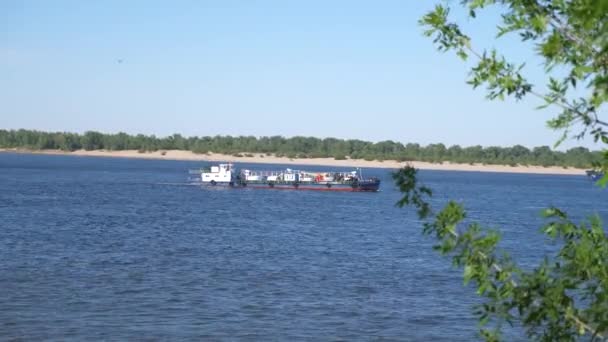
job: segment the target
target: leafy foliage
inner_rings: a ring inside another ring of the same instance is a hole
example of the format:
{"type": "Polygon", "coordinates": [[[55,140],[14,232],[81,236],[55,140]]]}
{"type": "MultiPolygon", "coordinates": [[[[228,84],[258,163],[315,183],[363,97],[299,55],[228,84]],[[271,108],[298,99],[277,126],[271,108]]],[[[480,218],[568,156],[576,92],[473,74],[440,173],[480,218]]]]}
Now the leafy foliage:
{"type": "MultiPolygon", "coordinates": [[[[485,229],[478,223],[463,224],[466,212],[462,204],[451,201],[436,213],[427,200],[432,196],[429,189],[419,185],[414,168],[407,167],[393,174],[395,181],[404,195],[397,206],[411,205],[416,208],[418,215],[423,222],[423,233],[434,236],[437,241],[435,247],[440,253],[451,257],[455,266],[463,268],[464,281],[473,283],[484,302],[476,310],[481,326],[480,335],[487,341],[500,341],[502,324],[518,321],[525,329],[529,337],[543,341],[574,341],[583,338],[594,340],[608,338],[608,239],[598,216],[592,216],[587,221],[576,224],[561,209],[550,207],[543,212],[547,222],[541,230],[560,247],[559,252],[532,270],[525,270],[517,266],[507,254],[499,249],[500,233],[485,229]]],[[[570,131],[582,127],[573,137],[581,139],[590,134],[594,140],[608,145],[607,124],[599,118],[601,108],[608,100],[608,0],[460,0],[461,4],[468,8],[469,17],[475,18],[482,9],[488,6],[498,6],[502,11],[502,22],[498,29],[498,36],[515,33],[524,41],[535,41],[538,53],[545,60],[548,93],[538,93],[522,74],[524,66],[511,63],[494,51],[480,53],[472,47],[471,38],[464,34],[457,24],[449,21],[450,8],[440,5],[421,19],[427,36],[432,37],[440,51],[455,51],[458,56],[464,59],[474,56],[477,60],[468,83],[474,87],[485,86],[489,99],[501,99],[510,96],[521,99],[532,94],[546,102],[543,108],[559,108],[559,114],[547,123],[550,128],[563,131],[564,135],[557,144],[567,137],[570,131]],[[574,89],[583,83],[586,96],[576,96],[574,89]],[[559,73],[551,73],[557,67],[561,68],[559,73]]],[[[594,166],[607,174],[603,180],[606,185],[608,174],[608,151],[604,150],[600,159],[594,166]]]]}
{"type": "Polygon", "coordinates": [[[411,167],[406,167],[394,173],[395,182],[404,195],[397,205],[401,206],[410,205],[416,207],[419,218],[423,221],[423,233],[434,237],[438,241],[434,248],[442,254],[451,257],[454,265],[462,268],[465,283],[473,282],[477,289],[477,294],[483,297],[485,301],[476,309],[482,328],[479,333],[487,341],[499,341],[502,324],[518,320],[526,329],[528,336],[544,341],[575,341],[578,337],[605,338],[608,334],[608,238],[602,228],[600,219],[596,216],[578,225],[570,220],[565,213],[556,208],[549,208],[543,213],[549,222],[542,228],[544,233],[561,244],[561,249],[551,261],[547,260],[535,269],[528,271],[519,268],[506,253],[498,248],[500,232],[485,229],[478,223],[462,224],[467,215],[463,205],[450,200],[441,210],[435,212],[428,201],[432,195],[431,190],[418,184],[417,171],[411,167]]]}
{"type": "MultiPolygon", "coordinates": [[[[501,37],[510,34],[516,34],[524,41],[534,41],[539,56],[544,60],[547,73],[547,93],[538,92],[522,73],[524,65],[511,64],[495,50],[480,52],[474,48],[470,37],[461,31],[460,27],[449,19],[450,9],[444,5],[437,5],[434,10],[422,17],[420,22],[425,28],[424,35],[432,37],[439,51],[453,51],[462,58],[476,57],[476,65],[472,68],[468,82],[474,87],[485,86],[488,99],[503,99],[508,96],[518,99],[531,95],[546,102],[541,108],[556,107],[561,111],[547,123],[551,129],[563,131],[563,136],[556,145],[562,142],[577,127],[583,128],[572,136],[580,140],[590,134],[596,142],[608,143],[607,123],[599,118],[603,106],[608,100],[608,0],[460,0],[461,4],[469,9],[469,18],[475,18],[480,11],[489,6],[498,6],[502,11],[502,22],[498,27],[497,37],[501,37]],[[582,96],[574,95],[581,92],[586,95],[582,96]],[[579,86],[585,87],[580,91],[579,86]]],[[[608,158],[594,165],[608,176],[608,158]]]]}
{"type": "Polygon", "coordinates": [[[456,145],[448,147],[442,144],[432,144],[425,146],[410,143],[405,145],[397,142],[385,141],[375,143],[358,140],[344,140],[332,138],[321,139],[310,137],[301,137],[285,138],[280,136],[264,137],[241,136],[237,137],[224,136],[206,137],[184,137],[178,134],[163,138],[141,135],[132,136],[124,133],[112,134],[104,134],[97,132],[87,132],[83,135],[70,133],[53,133],[25,130],[0,130],[0,148],[53,149],[72,151],[80,149],[93,150],[97,149],[114,150],[137,150],[142,152],[173,149],[180,150],[188,150],[198,153],[217,152],[231,155],[241,153],[273,153],[277,155],[304,158],[330,157],[339,160],[349,157],[354,159],[440,162],[502,164],[509,165],[570,166],[588,169],[601,160],[602,154],[582,147],[572,148],[565,152],[555,151],[546,145],[530,149],[520,145],[509,147],[483,147],[479,146],[463,147],[456,145]]]}

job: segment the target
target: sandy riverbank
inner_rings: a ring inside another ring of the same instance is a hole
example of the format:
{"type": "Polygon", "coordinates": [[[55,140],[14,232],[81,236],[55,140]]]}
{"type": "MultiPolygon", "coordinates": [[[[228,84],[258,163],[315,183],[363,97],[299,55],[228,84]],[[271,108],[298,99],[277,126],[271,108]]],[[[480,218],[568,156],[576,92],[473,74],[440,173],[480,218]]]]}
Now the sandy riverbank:
{"type": "MultiPolygon", "coordinates": [[[[70,152],[55,150],[49,150],[37,151],[17,149],[0,149],[0,152],[27,153],[59,155],[106,157],[135,158],[197,161],[230,162],[276,164],[333,166],[346,167],[379,168],[399,168],[405,165],[405,162],[391,161],[369,161],[356,159],[338,160],[331,158],[293,158],[269,156],[258,153],[253,154],[253,157],[237,157],[229,155],[211,153],[207,154],[196,154],[189,151],[173,150],[140,153],[136,150],[116,151],[97,150],[91,151],[81,150],[70,152]]],[[[557,167],[492,165],[472,164],[460,164],[445,162],[443,164],[413,161],[408,163],[419,169],[434,170],[493,172],[575,175],[585,175],[585,170],[581,169],[557,167]]]]}

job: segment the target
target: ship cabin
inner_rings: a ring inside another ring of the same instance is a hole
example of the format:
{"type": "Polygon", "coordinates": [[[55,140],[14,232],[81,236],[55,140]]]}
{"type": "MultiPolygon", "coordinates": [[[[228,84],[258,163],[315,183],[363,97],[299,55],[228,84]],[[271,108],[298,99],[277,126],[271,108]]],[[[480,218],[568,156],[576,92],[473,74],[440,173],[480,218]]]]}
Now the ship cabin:
{"type": "Polygon", "coordinates": [[[204,183],[209,183],[213,184],[222,183],[227,183],[229,184],[234,182],[234,175],[235,171],[233,163],[227,163],[225,164],[221,164],[214,166],[209,167],[211,168],[206,169],[201,172],[201,181],[204,183]]]}

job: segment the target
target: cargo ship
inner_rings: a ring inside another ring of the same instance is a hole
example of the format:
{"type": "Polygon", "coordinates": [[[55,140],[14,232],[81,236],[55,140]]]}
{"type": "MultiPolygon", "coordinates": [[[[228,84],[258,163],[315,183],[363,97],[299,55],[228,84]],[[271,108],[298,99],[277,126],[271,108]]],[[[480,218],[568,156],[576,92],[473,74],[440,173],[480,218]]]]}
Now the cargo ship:
{"type": "Polygon", "coordinates": [[[349,172],[312,172],[292,169],[264,171],[244,169],[238,169],[231,163],[225,163],[192,172],[196,174],[200,173],[200,180],[204,185],[215,186],[225,186],[241,188],[256,188],[279,189],[302,190],[335,191],[366,192],[374,192],[379,191],[380,181],[377,177],[364,178],[361,173],[360,169],[349,172]]]}

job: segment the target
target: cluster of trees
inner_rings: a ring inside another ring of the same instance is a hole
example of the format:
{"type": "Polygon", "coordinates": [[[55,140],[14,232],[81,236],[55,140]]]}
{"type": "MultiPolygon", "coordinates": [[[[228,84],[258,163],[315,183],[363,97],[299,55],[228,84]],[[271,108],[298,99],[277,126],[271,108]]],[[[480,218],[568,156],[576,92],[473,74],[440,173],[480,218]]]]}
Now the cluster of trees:
{"type": "Polygon", "coordinates": [[[600,158],[599,152],[594,152],[582,147],[573,148],[565,152],[552,150],[547,146],[537,147],[530,149],[520,145],[509,147],[484,147],[480,146],[462,147],[456,145],[447,147],[443,144],[432,144],[425,146],[413,143],[404,144],[392,141],[384,141],[375,143],[361,140],[347,140],[331,138],[297,137],[287,138],[280,136],[264,137],[244,136],[184,137],[178,134],[162,138],[143,135],[129,135],[125,133],[107,134],[91,131],[83,134],[26,130],[0,130],[0,148],[55,149],[70,151],[82,149],[89,150],[133,150],[146,151],[169,150],[188,150],[198,153],[210,152],[232,154],[247,153],[264,153],[290,157],[311,158],[332,157],[338,159],[349,157],[355,159],[443,162],[501,164],[523,164],[528,165],[590,167],[592,162],[600,158]]]}

